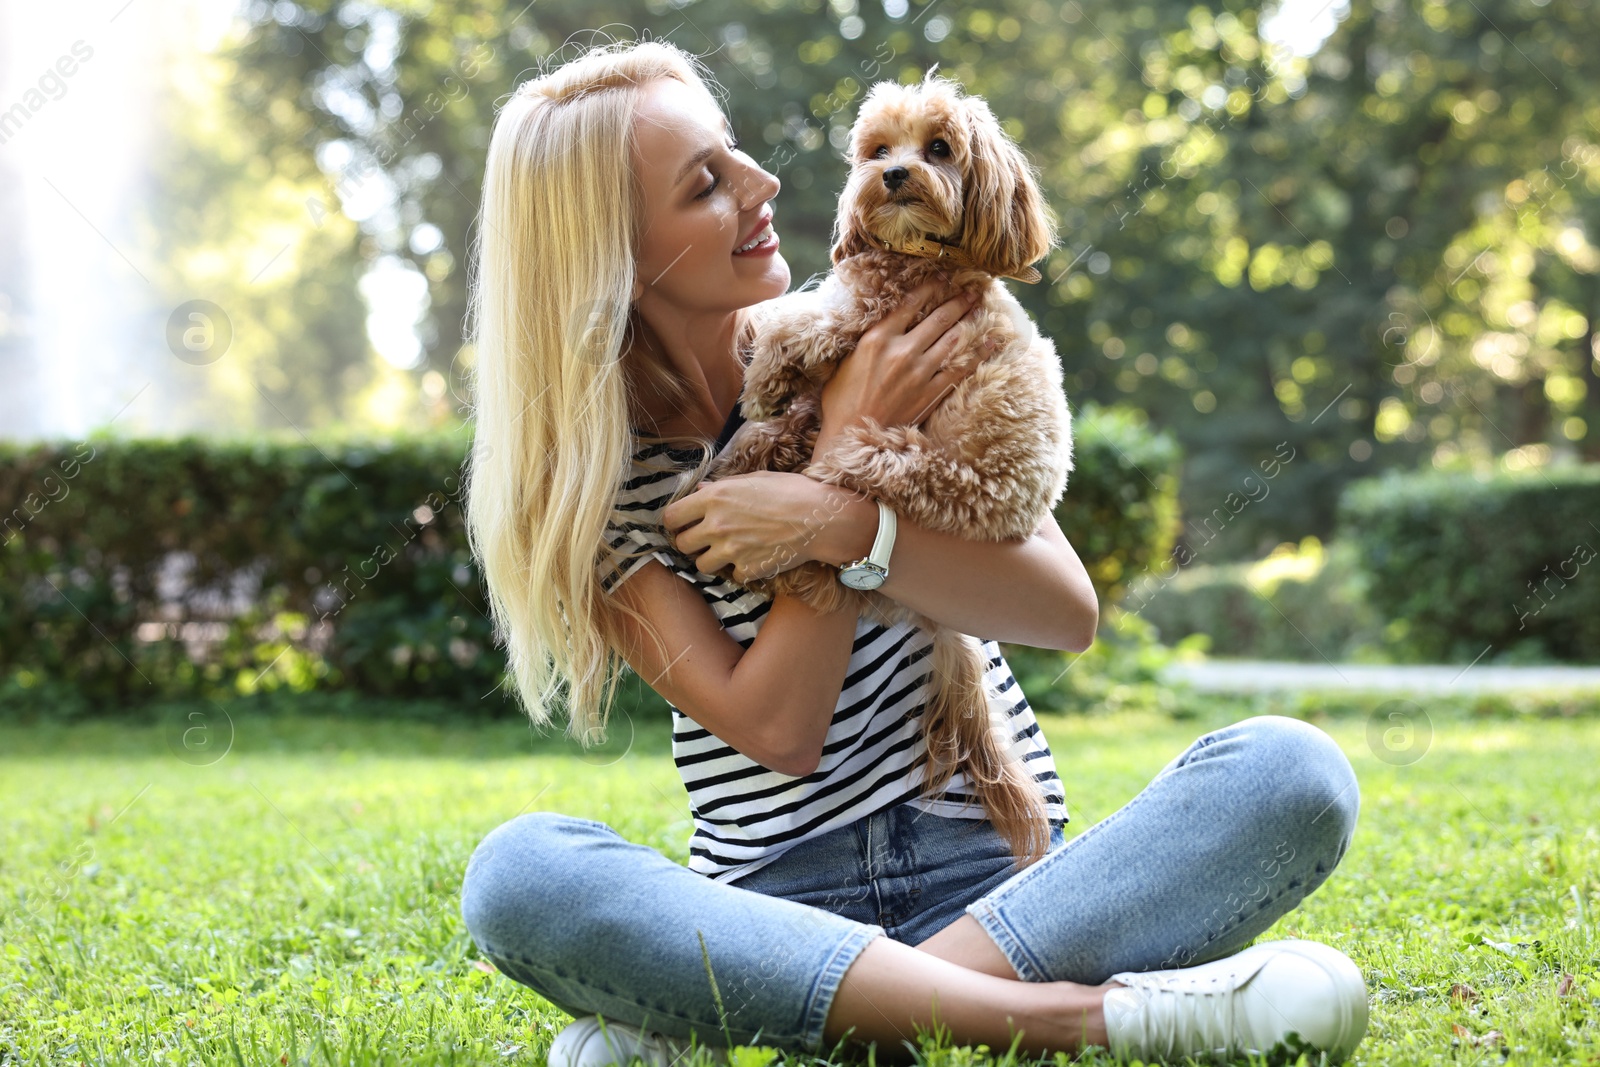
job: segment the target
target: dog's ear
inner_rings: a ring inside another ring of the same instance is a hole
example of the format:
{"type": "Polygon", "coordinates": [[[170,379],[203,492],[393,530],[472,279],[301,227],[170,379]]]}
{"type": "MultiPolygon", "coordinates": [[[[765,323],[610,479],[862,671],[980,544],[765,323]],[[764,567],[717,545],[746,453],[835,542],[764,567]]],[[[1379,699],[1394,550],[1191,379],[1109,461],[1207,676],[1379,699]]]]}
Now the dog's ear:
{"type": "Polygon", "coordinates": [[[841,193],[835,218],[833,241],[830,254],[830,262],[835,265],[847,258],[875,248],[879,247],[864,228],[854,195],[854,185],[852,179],[847,181],[841,193]]]}
{"type": "Polygon", "coordinates": [[[1056,243],[1055,222],[1027,160],[1018,146],[1005,134],[986,102],[977,97],[965,98],[970,130],[968,171],[963,192],[963,247],[980,267],[1000,276],[1017,273],[1044,256],[1056,243]]]}

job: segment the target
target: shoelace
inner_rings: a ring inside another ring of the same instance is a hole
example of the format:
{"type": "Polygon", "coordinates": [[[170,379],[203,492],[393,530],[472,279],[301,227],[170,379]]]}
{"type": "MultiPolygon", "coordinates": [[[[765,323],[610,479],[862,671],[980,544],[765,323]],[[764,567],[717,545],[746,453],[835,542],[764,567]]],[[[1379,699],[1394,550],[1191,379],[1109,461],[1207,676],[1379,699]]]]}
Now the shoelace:
{"type": "Polygon", "coordinates": [[[1135,985],[1143,1000],[1142,1010],[1136,1015],[1141,1058],[1149,1058],[1152,1050],[1160,1048],[1162,1058],[1218,1050],[1229,1056],[1238,1054],[1235,1045],[1234,996],[1237,986],[1232,975],[1210,977],[1206,981],[1211,988],[1195,989],[1193,977],[1178,976],[1152,977],[1135,985]],[[1179,1037],[1188,1037],[1180,1049],[1179,1037]],[[1196,1039],[1202,1039],[1207,1043],[1199,1044],[1196,1039]]]}

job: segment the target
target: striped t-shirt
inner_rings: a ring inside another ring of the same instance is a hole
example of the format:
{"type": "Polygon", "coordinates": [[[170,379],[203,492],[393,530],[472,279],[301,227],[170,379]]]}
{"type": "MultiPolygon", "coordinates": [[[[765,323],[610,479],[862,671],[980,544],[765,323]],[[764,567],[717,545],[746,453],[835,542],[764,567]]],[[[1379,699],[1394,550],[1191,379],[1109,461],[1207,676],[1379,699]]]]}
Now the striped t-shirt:
{"type": "MultiPolygon", "coordinates": [[[[902,802],[943,817],[985,818],[985,813],[963,770],[957,769],[938,796],[921,798],[927,754],[921,715],[930,696],[932,634],[908,622],[886,627],[864,611],[858,620],[847,673],[816,771],[800,778],[769,770],[726,744],[673,707],[672,753],[689,797],[694,828],[689,843],[689,869],[720,881],[731,881],[759,869],[796,844],[902,802]]],[[[678,449],[662,442],[639,445],[615,504],[597,566],[602,588],[608,594],[652,558],[697,588],[726,632],[746,649],[754,642],[771,600],[718,576],[706,575],[672,545],[659,514],[704,456],[699,448],[678,449]]],[[[981,642],[987,662],[985,677],[992,714],[1007,716],[1015,748],[1041,789],[1052,825],[1067,822],[1064,791],[1046,740],[995,640],[981,642]]],[[[722,432],[717,448],[725,446],[739,422],[737,409],[722,432]]]]}

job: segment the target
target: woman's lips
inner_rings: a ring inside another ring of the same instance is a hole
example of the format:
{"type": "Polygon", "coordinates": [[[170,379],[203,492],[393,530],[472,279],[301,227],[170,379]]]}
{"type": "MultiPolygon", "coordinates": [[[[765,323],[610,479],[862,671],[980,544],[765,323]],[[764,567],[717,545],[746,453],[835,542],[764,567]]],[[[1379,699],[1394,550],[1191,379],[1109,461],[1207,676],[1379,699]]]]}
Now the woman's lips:
{"type": "Polygon", "coordinates": [[[746,246],[733,252],[735,257],[745,257],[769,255],[776,250],[779,242],[778,236],[772,228],[770,220],[765,225],[750,241],[746,241],[746,246]]]}
{"type": "Polygon", "coordinates": [[[769,206],[764,206],[756,225],[744,235],[743,239],[735,247],[739,248],[749,244],[759,236],[764,229],[771,225],[774,217],[774,213],[769,206]]]}

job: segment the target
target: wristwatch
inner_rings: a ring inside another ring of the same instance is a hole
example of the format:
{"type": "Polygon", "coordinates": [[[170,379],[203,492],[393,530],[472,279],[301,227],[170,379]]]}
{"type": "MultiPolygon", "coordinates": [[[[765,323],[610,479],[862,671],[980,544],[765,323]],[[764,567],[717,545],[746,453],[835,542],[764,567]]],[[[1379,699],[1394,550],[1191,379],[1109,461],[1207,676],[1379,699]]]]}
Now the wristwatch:
{"type": "Polygon", "coordinates": [[[864,591],[874,590],[883,584],[889,573],[888,565],[894,542],[897,528],[896,513],[882,501],[878,499],[879,521],[877,533],[868,556],[842,566],[839,571],[839,582],[851,588],[864,591]]]}

